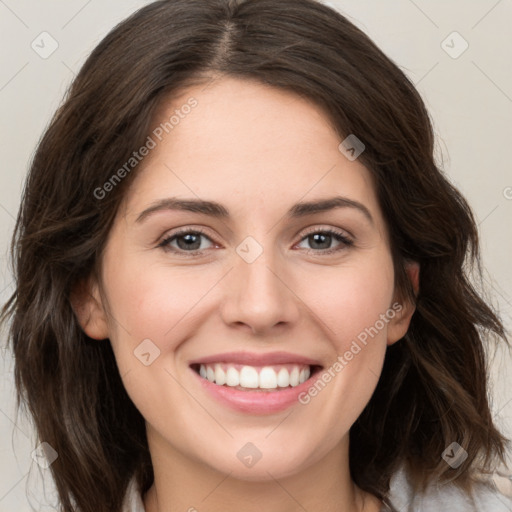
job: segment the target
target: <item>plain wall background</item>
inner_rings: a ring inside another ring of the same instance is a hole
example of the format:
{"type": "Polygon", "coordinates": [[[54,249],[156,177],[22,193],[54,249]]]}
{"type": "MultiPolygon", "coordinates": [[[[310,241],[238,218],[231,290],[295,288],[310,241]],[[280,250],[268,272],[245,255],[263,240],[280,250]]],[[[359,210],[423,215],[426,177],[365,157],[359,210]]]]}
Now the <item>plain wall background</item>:
{"type": "MultiPolygon", "coordinates": [[[[430,111],[438,138],[437,151],[438,160],[450,178],[466,196],[472,206],[479,224],[485,275],[491,301],[500,311],[507,328],[512,331],[512,165],[509,157],[512,140],[512,2],[508,0],[451,1],[433,0],[395,0],[384,2],[365,0],[339,0],[326,3],[338,9],[373,39],[416,84],[430,111]],[[470,46],[456,58],[449,55],[442,46],[455,56],[466,44],[457,36],[446,37],[456,30],[470,46]]],[[[19,204],[23,181],[36,144],[74,76],[89,53],[115,24],[148,2],[140,0],[0,0],[0,107],[1,111],[0,236],[0,302],[4,302],[12,291],[12,280],[7,263],[7,250],[19,204]],[[45,48],[50,48],[51,40],[40,34],[46,31],[59,43],[56,51],[45,60],[30,47],[34,40],[42,47],[41,38],[45,37],[45,48]]],[[[29,423],[24,417],[16,418],[14,403],[12,360],[8,352],[3,349],[0,373],[0,512],[30,511],[29,501],[37,510],[54,511],[41,492],[41,482],[48,477],[49,470],[40,469],[30,457],[36,439],[29,423]],[[30,485],[30,499],[25,495],[30,485]]],[[[508,436],[512,438],[512,361],[510,353],[500,350],[492,366],[492,405],[496,420],[508,436]]],[[[51,492],[47,492],[47,498],[51,504],[51,492]]]]}

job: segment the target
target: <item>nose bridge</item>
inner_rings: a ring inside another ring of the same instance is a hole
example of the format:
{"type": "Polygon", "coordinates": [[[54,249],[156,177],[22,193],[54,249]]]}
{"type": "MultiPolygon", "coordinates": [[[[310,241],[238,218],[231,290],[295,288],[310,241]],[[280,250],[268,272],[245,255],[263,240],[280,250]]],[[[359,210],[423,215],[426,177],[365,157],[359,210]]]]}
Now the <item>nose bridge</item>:
{"type": "Polygon", "coordinates": [[[287,285],[287,273],[283,271],[284,266],[279,254],[271,244],[271,236],[265,238],[265,245],[252,237],[248,237],[237,246],[233,269],[230,273],[227,296],[223,313],[225,322],[229,324],[236,323],[242,323],[251,327],[253,331],[264,332],[278,324],[293,322],[298,318],[297,304],[295,302],[294,295],[287,285]]]}

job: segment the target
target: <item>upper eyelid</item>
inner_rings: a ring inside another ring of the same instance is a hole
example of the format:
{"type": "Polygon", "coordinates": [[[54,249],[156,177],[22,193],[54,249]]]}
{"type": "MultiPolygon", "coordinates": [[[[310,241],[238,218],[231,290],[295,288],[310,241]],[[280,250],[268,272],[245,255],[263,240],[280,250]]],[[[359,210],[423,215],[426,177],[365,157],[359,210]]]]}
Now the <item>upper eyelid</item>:
{"type": "MultiPolygon", "coordinates": [[[[179,236],[183,236],[189,233],[196,233],[209,239],[214,244],[218,245],[216,238],[210,235],[206,229],[202,227],[185,226],[180,228],[176,228],[176,232],[163,235],[159,244],[159,245],[174,239],[179,236]]],[[[304,228],[300,233],[299,243],[305,238],[311,234],[319,232],[326,232],[331,231],[338,235],[349,239],[353,242],[355,237],[345,229],[331,226],[314,225],[304,228]]],[[[187,252],[195,252],[193,251],[184,251],[187,252]]]]}
{"type": "Polygon", "coordinates": [[[319,227],[317,226],[311,226],[301,231],[302,235],[301,239],[310,234],[313,233],[327,231],[333,231],[346,237],[354,240],[354,236],[347,230],[342,228],[330,226],[319,227]]]}

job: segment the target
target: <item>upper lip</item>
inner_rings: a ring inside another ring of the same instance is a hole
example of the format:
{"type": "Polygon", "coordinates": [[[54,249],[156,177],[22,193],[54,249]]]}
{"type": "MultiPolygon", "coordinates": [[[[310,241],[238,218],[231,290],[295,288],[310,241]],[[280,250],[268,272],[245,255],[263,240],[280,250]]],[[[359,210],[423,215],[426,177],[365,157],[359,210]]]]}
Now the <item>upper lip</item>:
{"type": "Polygon", "coordinates": [[[282,351],[266,353],[266,354],[242,351],[228,352],[216,354],[195,359],[188,364],[192,365],[195,364],[222,363],[242,364],[252,366],[266,366],[282,364],[304,364],[314,366],[322,366],[320,362],[311,358],[300,355],[282,351]]]}

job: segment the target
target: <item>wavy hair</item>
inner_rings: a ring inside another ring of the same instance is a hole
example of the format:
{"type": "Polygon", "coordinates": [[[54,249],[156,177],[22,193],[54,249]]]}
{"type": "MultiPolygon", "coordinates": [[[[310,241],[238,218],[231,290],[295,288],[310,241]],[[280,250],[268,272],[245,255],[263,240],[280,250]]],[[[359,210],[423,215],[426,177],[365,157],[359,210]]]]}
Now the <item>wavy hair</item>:
{"type": "Polygon", "coordinates": [[[426,107],[409,78],[360,30],[338,12],[314,0],[160,0],[143,7],[113,29],[92,52],[74,80],[39,143],[30,166],[12,240],[11,252],[16,289],[2,309],[2,322],[9,320],[9,345],[14,354],[18,404],[25,403],[34,420],[38,435],[59,453],[51,468],[63,512],[119,512],[130,478],[135,475],[143,493],[152,485],[153,475],[143,418],[125,392],[110,344],[90,339],[81,329],[69,300],[72,289],[81,278],[100,275],[102,251],[123,196],[136,173],[136,167],[100,201],[95,193],[146,141],[159,106],[185,87],[223,76],[252,80],[308,98],[327,113],[341,140],[354,133],[367,147],[358,159],[370,170],[390,236],[397,291],[417,304],[407,335],[387,350],[383,371],[374,394],[350,432],[350,466],[352,479],[361,488],[382,498],[388,490],[391,476],[404,463],[417,490],[433,479],[450,480],[466,490],[472,489],[473,471],[503,459],[507,441],[494,425],[489,405],[486,344],[491,338],[509,344],[500,318],[472,283],[472,273],[482,276],[477,228],[469,205],[434,161],[434,132],[426,107]],[[450,469],[440,455],[455,440],[468,452],[468,459],[457,469],[450,469]],[[419,294],[415,297],[404,267],[408,260],[420,262],[419,294]]]}

